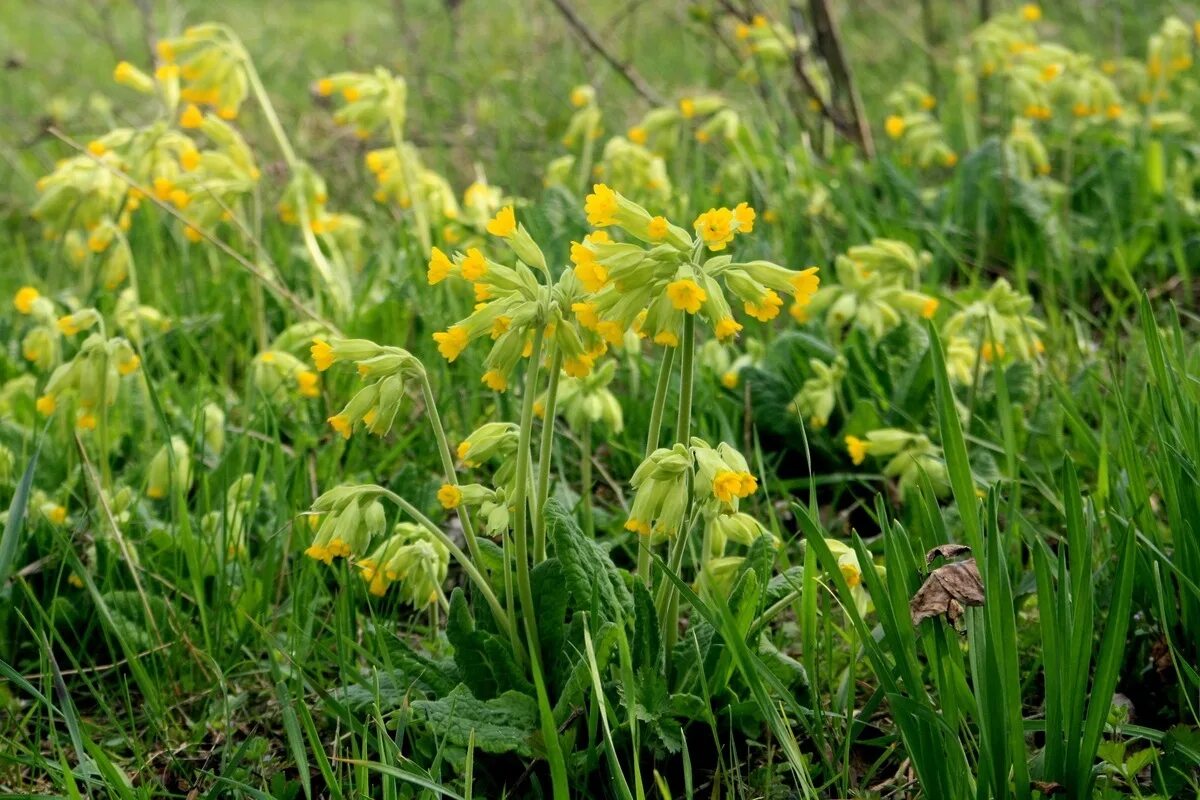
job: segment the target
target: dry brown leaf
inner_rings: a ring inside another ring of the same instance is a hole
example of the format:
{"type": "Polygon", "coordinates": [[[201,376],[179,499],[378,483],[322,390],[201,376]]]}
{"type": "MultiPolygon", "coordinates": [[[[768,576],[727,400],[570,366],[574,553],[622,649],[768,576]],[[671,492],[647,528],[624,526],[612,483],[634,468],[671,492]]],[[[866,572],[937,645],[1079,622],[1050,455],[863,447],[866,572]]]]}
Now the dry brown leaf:
{"type": "Polygon", "coordinates": [[[930,564],[939,556],[946,559],[951,559],[971,552],[970,546],[959,544],[943,544],[932,549],[927,553],[926,558],[927,564],[930,564]]]}
{"type": "MultiPolygon", "coordinates": [[[[984,601],[984,588],[975,560],[972,558],[946,564],[932,571],[923,584],[910,601],[910,612],[913,624],[918,625],[925,619],[945,615],[952,623],[960,617],[965,606],[982,606],[984,601]]],[[[946,544],[933,549],[927,555],[927,563],[931,563],[937,557],[949,558],[970,553],[970,548],[963,545],[946,544]]]]}

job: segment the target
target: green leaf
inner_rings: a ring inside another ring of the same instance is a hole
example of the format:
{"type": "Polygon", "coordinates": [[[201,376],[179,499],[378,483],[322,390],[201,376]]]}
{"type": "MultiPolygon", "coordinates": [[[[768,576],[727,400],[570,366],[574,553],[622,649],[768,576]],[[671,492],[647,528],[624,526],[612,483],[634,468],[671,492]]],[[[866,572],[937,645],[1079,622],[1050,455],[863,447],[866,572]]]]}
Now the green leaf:
{"type": "Polygon", "coordinates": [[[151,595],[145,596],[145,606],[139,593],[130,589],[104,593],[101,597],[103,602],[109,609],[111,623],[117,636],[123,639],[131,647],[143,650],[150,649],[155,643],[151,633],[151,622],[145,618],[147,606],[154,618],[153,623],[160,630],[168,630],[169,609],[166,601],[160,596],[151,595]]]}
{"type": "Polygon", "coordinates": [[[396,637],[390,644],[388,658],[394,669],[372,671],[359,682],[334,689],[331,694],[352,710],[359,711],[379,705],[382,710],[398,707],[413,690],[436,697],[448,694],[459,683],[457,670],[453,662],[436,660],[417,651],[403,639],[396,637]]]}
{"type": "Polygon", "coordinates": [[[29,497],[31,493],[33,478],[40,452],[41,439],[24,472],[12,498],[2,536],[0,536],[0,596],[6,596],[10,591],[7,582],[12,570],[13,559],[15,558],[18,538],[25,515],[29,497]]]}
{"type": "Polygon", "coordinates": [[[446,630],[447,637],[455,649],[454,660],[462,680],[476,696],[488,700],[508,690],[532,693],[533,688],[515,661],[507,640],[490,633],[477,629],[461,588],[456,588],[451,597],[446,630]]]}
{"type": "Polygon", "coordinates": [[[411,704],[418,717],[424,719],[436,737],[465,748],[473,739],[475,749],[494,754],[513,752],[524,757],[531,757],[534,753],[534,741],[539,725],[537,703],[530,694],[508,691],[485,702],[474,696],[465,684],[461,684],[445,697],[435,700],[419,700],[411,704]]]}
{"type": "Polygon", "coordinates": [[[550,558],[534,567],[530,574],[532,592],[537,616],[537,625],[543,656],[543,663],[549,665],[551,674],[558,676],[567,670],[567,662],[563,647],[566,636],[566,616],[569,596],[561,563],[557,558],[550,558]]]}
{"type": "Polygon", "coordinates": [[[613,563],[608,553],[598,541],[584,535],[575,521],[557,501],[549,500],[544,511],[548,536],[554,543],[556,556],[563,566],[567,587],[574,601],[573,607],[577,609],[590,609],[595,596],[598,605],[597,611],[605,620],[622,621],[633,612],[633,598],[621,572],[613,563]]]}
{"type": "Polygon", "coordinates": [[[635,581],[633,594],[635,618],[632,653],[632,660],[635,671],[644,668],[658,669],[662,663],[661,642],[661,633],[653,599],[648,588],[640,581],[635,581]]]}

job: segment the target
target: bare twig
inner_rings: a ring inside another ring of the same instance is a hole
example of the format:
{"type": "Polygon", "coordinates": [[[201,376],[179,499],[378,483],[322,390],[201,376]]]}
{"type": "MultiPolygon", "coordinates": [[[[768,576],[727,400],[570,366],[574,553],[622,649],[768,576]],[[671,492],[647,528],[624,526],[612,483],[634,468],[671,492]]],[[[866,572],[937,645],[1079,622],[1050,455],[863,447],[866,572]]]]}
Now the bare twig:
{"type": "Polygon", "coordinates": [[[848,122],[853,126],[854,139],[869,159],[874,156],[874,145],[870,129],[863,110],[863,105],[851,72],[833,15],[826,0],[810,0],[809,6],[815,37],[815,44],[829,70],[835,89],[835,96],[840,93],[847,103],[848,122]]]}
{"type": "Polygon", "coordinates": [[[651,87],[634,67],[619,60],[603,43],[598,36],[579,16],[573,7],[565,0],[551,0],[567,22],[587,43],[595,51],[615,70],[625,79],[636,92],[653,105],[662,105],[664,101],[661,95],[651,87]]]}

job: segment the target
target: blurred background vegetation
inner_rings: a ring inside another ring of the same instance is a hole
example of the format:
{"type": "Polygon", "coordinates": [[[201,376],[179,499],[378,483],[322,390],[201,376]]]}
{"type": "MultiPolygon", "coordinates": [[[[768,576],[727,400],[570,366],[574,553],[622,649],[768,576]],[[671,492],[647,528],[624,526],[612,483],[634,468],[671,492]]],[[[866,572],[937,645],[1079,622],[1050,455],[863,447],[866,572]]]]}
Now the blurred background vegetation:
{"type": "MultiPolygon", "coordinates": [[[[549,0],[296,0],[287,2],[183,0],[0,0],[0,207],[5,215],[20,214],[33,194],[33,180],[66,150],[41,132],[52,122],[82,137],[123,122],[111,78],[112,67],[122,58],[144,66],[150,63],[149,37],[173,34],[201,20],[222,21],[238,31],[258,64],[283,119],[296,120],[296,144],[322,169],[361,170],[361,145],[308,96],[311,81],[330,72],[385,66],[409,79],[409,134],[432,167],[448,174],[457,185],[468,183],[485,164],[489,179],[517,194],[530,194],[540,183],[547,139],[558,140],[573,111],[565,99],[573,86],[592,79],[611,122],[636,120],[650,107],[578,37],[549,0]]],[[[838,0],[833,5],[872,125],[881,126],[883,97],[906,79],[929,83],[931,59],[947,70],[989,0],[838,0]]],[[[657,90],[668,97],[712,87],[733,96],[750,89],[737,81],[734,54],[716,47],[704,5],[672,0],[577,0],[573,7],[618,57],[635,66],[657,90]]],[[[1140,51],[1147,36],[1182,4],[1168,0],[1066,0],[1049,5],[1044,37],[1103,56],[1140,51]]],[[[365,181],[335,181],[335,191],[367,191],[365,181]]],[[[1017,5],[991,1],[993,12],[1017,5]]],[[[256,120],[245,120],[253,140],[256,120]]]]}

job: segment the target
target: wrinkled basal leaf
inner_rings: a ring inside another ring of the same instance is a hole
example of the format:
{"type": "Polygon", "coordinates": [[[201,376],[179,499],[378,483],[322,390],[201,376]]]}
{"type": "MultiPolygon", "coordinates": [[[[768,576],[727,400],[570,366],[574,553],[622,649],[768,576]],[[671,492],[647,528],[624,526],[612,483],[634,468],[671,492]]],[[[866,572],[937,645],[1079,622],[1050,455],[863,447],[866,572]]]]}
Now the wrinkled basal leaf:
{"type": "Polygon", "coordinates": [[[436,700],[420,700],[413,702],[412,706],[417,715],[426,721],[437,738],[442,739],[459,746],[466,747],[473,737],[475,748],[490,753],[514,752],[525,757],[532,757],[534,737],[538,730],[538,711],[536,701],[529,695],[510,691],[485,702],[476,698],[464,684],[460,684],[446,697],[436,700]]]}

